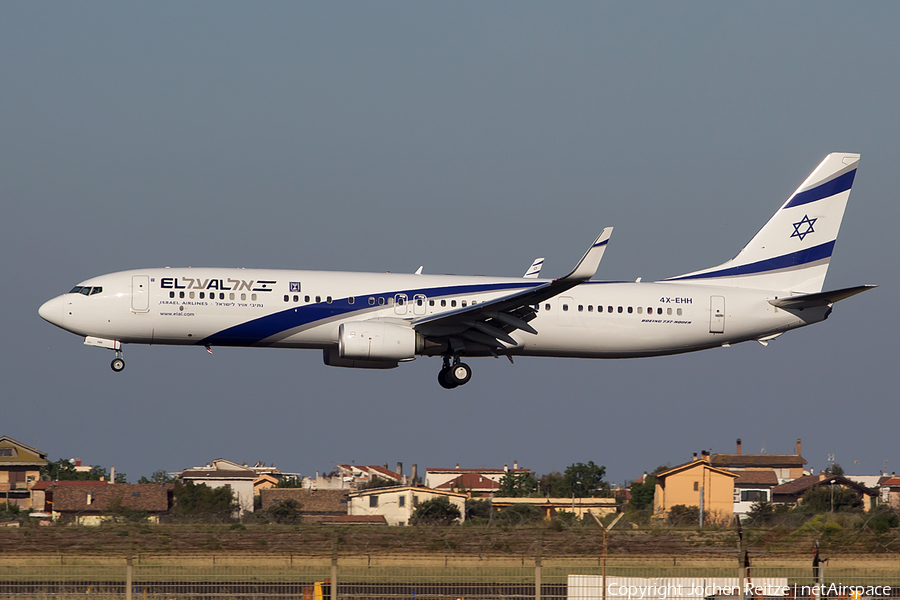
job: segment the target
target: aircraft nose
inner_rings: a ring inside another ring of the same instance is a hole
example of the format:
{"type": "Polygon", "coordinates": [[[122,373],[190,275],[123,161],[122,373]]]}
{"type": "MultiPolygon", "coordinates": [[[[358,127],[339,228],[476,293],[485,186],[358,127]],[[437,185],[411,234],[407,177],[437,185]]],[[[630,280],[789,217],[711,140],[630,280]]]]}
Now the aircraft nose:
{"type": "Polygon", "coordinates": [[[62,296],[58,296],[41,305],[38,311],[41,318],[50,323],[59,326],[62,320],[64,309],[64,301],[62,296]]]}

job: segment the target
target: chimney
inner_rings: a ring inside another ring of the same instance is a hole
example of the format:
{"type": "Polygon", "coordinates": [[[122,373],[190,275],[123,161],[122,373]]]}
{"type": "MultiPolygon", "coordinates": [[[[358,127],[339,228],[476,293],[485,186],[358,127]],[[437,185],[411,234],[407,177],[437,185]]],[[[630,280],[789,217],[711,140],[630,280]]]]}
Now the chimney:
{"type": "Polygon", "coordinates": [[[455,468],[458,469],[460,468],[459,462],[458,464],[457,462],[455,468]]]}
{"type": "Polygon", "coordinates": [[[799,437],[796,442],[796,453],[799,457],[801,454],[801,440],[799,437]]]}
{"type": "Polygon", "coordinates": [[[110,474],[109,483],[111,484],[115,483],[115,467],[111,466],[110,470],[110,474]]]}
{"type": "Polygon", "coordinates": [[[693,459],[691,460],[696,461],[697,459],[697,454],[695,451],[693,454],[693,459]]]}
{"type": "Polygon", "coordinates": [[[386,462],[383,463],[383,468],[386,470],[388,470],[388,463],[386,462]]]}
{"type": "Polygon", "coordinates": [[[742,447],[741,438],[737,438],[736,443],[736,454],[741,456],[742,452],[742,447]]]}
{"type": "Polygon", "coordinates": [[[415,485],[417,476],[417,464],[413,463],[411,466],[410,483],[411,485],[415,485]]]}
{"type": "Polygon", "coordinates": [[[708,451],[704,450],[702,450],[701,453],[701,459],[706,460],[708,461],[710,455],[708,451]]]}
{"type": "Polygon", "coordinates": [[[509,471],[508,464],[504,464],[504,471],[505,473],[509,471]]]}
{"type": "Polygon", "coordinates": [[[78,458],[75,458],[75,465],[76,467],[80,467],[82,464],[82,460],[80,457],[76,457],[78,458]]]}
{"type": "Polygon", "coordinates": [[[513,469],[515,470],[519,469],[517,460],[514,461],[513,469]]]}

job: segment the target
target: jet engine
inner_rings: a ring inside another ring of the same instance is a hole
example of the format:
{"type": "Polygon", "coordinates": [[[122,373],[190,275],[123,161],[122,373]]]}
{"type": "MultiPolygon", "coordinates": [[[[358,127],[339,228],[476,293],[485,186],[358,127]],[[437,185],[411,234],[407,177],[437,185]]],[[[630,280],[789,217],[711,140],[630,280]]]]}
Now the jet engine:
{"type": "Polygon", "coordinates": [[[417,335],[414,329],[408,326],[378,321],[345,322],[339,326],[339,355],[341,359],[379,361],[407,361],[414,360],[417,346],[417,335]]]}

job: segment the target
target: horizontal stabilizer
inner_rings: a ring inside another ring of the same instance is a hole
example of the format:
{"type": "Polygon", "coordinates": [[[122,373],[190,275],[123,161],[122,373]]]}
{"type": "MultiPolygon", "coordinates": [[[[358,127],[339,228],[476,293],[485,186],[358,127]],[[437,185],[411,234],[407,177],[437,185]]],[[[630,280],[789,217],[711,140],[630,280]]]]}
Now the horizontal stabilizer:
{"type": "Polygon", "coordinates": [[[827,306],[836,302],[877,287],[871,284],[825,292],[814,293],[769,300],[769,303],[779,308],[788,309],[800,309],[827,306]]]}

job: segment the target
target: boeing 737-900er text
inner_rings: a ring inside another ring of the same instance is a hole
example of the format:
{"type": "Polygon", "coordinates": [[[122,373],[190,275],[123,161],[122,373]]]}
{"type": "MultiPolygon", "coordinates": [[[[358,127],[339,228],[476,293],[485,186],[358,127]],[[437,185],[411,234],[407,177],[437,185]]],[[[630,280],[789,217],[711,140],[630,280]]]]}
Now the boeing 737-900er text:
{"type": "Polygon", "coordinates": [[[606,227],[569,274],[556,279],[538,278],[543,259],[537,259],[523,277],[498,278],[479,276],[409,274],[210,268],[154,268],[119,272],[89,279],[40,306],[39,315],[52,324],[85,338],[84,344],[114,350],[113,371],[123,370],[123,344],[274,347],[320,349],[328,366],[387,369],[420,356],[441,356],[443,363],[437,381],[450,389],[469,382],[472,370],[460,358],[507,355],[597,358],[647,357],[682,353],[755,340],[764,345],[786,331],[826,320],[836,302],[876,286],[866,285],[826,292],[821,291],[859,161],[859,154],[830,153],[736,257],[720,265],[651,283],[592,281],[613,230],[606,227]]]}

